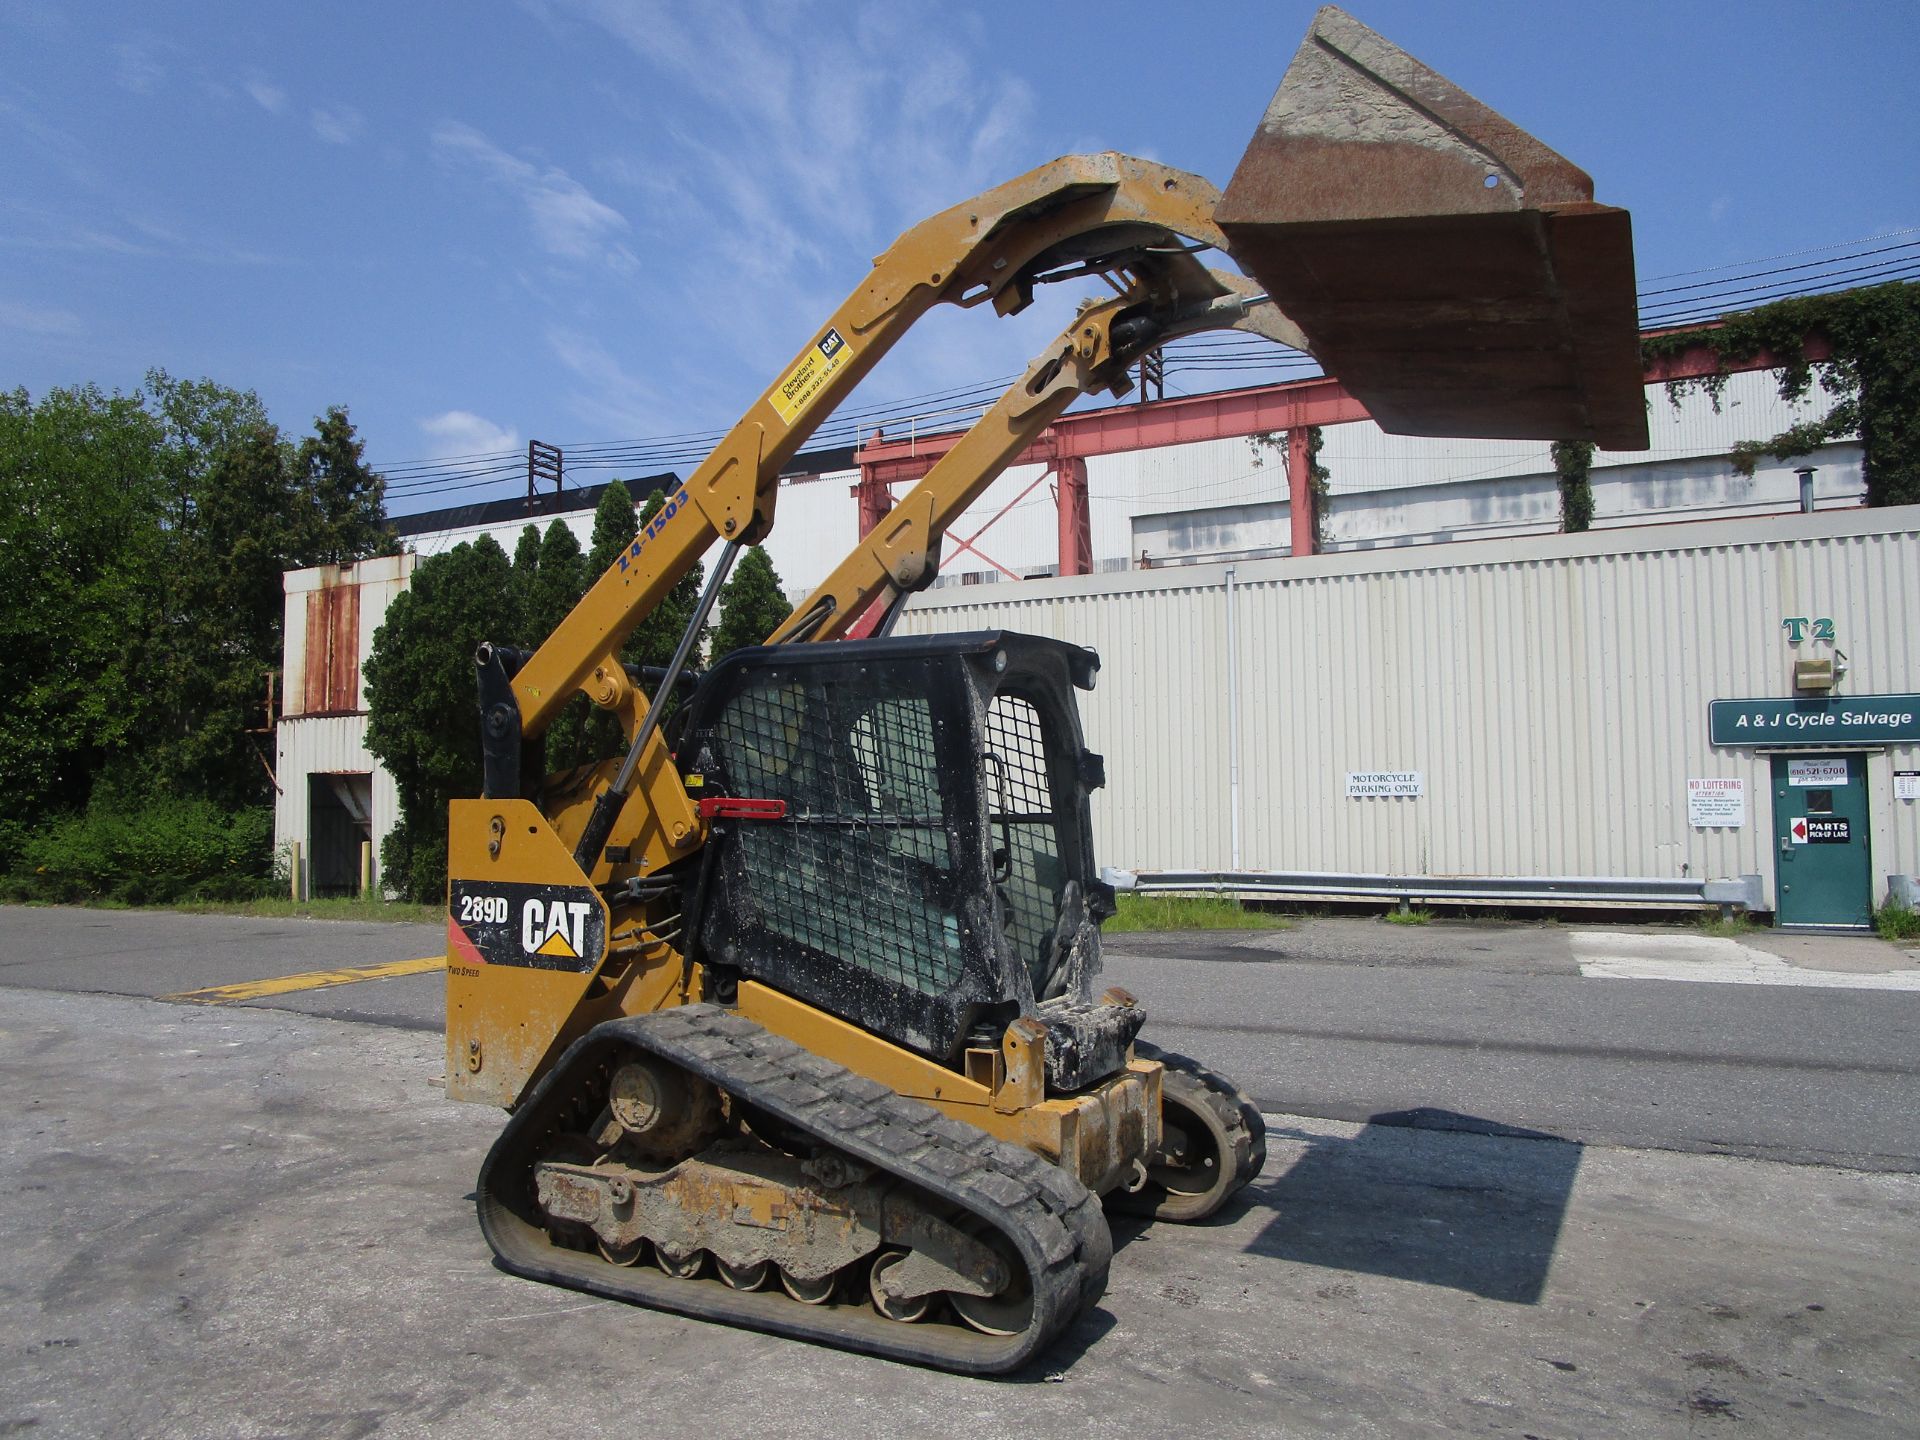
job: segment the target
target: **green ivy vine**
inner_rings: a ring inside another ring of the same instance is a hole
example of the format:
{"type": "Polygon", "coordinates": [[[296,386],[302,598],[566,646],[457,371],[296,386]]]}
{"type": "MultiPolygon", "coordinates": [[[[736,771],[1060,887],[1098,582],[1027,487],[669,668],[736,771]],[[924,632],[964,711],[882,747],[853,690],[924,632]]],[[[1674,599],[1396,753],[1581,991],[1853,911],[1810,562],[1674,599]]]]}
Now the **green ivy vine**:
{"type": "Polygon", "coordinates": [[[1920,284],[1895,282],[1832,294],[1794,298],[1728,316],[1720,325],[1642,337],[1643,359],[1650,363],[1678,356],[1699,346],[1713,351],[1721,368],[1709,376],[1667,382],[1670,400],[1696,388],[1718,402],[1728,376],[1724,365],[1771,352],[1780,362],[1778,387],[1781,397],[1794,402],[1807,396],[1817,375],[1835,402],[1823,417],[1797,424],[1766,440],[1739,442],[1728,455],[1737,470],[1750,477],[1762,457],[1784,460],[1805,455],[1823,443],[1859,434],[1868,506],[1920,504],[1920,284]],[[1831,346],[1830,359],[1808,360],[1804,343],[1816,336],[1831,346]]]}
{"type": "MultiPolygon", "coordinates": [[[[1309,474],[1309,492],[1313,515],[1315,553],[1324,551],[1326,543],[1326,520],[1331,472],[1319,459],[1324,443],[1323,428],[1318,426],[1305,427],[1309,474]]],[[[1262,462],[1262,450],[1273,451],[1284,459],[1288,441],[1288,431],[1251,432],[1248,437],[1253,450],[1253,463],[1258,467],[1262,462]]]]}
{"type": "Polygon", "coordinates": [[[1319,458],[1324,442],[1322,426],[1310,426],[1305,429],[1309,472],[1309,488],[1312,499],[1315,548],[1316,553],[1324,552],[1326,545],[1326,518],[1328,509],[1330,469],[1321,463],[1319,458]]]}
{"type": "Polygon", "coordinates": [[[1557,476],[1561,505],[1561,530],[1566,533],[1584,532],[1591,528],[1594,506],[1590,480],[1591,464],[1597,445],[1588,441],[1555,441],[1550,449],[1557,476]]]}

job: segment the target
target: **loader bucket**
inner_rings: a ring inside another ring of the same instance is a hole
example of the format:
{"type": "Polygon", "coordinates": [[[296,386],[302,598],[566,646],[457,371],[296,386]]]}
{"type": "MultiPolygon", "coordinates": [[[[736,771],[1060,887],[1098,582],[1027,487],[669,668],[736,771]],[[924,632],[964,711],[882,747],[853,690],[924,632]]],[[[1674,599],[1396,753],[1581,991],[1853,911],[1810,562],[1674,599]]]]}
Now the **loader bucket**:
{"type": "Polygon", "coordinates": [[[1320,9],[1215,212],[1233,255],[1306,335],[1312,353],[1392,433],[1591,441],[1611,450],[1644,449],[1648,444],[1628,211],[1594,203],[1592,181],[1583,171],[1335,7],[1320,9]]]}

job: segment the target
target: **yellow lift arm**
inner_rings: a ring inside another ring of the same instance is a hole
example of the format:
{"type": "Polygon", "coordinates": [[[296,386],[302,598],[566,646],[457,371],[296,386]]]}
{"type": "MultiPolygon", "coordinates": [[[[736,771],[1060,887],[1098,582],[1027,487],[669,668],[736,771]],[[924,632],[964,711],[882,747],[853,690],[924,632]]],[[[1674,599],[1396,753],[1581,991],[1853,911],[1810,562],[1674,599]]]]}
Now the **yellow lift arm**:
{"type": "Polygon", "coordinates": [[[1242,277],[1209,270],[1193,258],[1193,249],[1225,246],[1212,217],[1219,193],[1200,177],[1136,158],[1109,153],[1062,158],[924,221],[901,236],[809,344],[767,389],[511,681],[522,736],[538,736],[577,690],[621,713],[629,734],[643,740],[623,779],[610,765],[591,799],[581,792],[550,819],[591,880],[604,883],[616,872],[604,853],[612,842],[642,874],[688,853],[701,839],[702,825],[658,736],[645,725],[648,701],[635,691],[617,657],[626,637],[719,538],[744,545],[761,539],[773,525],[780,470],[912,324],[937,304],[992,305],[1002,315],[1025,309],[1037,281],[1055,275],[1103,274],[1119,293],[1087,307],[874,532],[857,545],[807,605],[769,639],[834,639],[889,587],[905,591],[924,582],[942,530],[1081,393],[1103,386],[1124,389],[1126,366],[1172,337],[1238,325],[1298,346],[1305,341],[1242,277]]]}

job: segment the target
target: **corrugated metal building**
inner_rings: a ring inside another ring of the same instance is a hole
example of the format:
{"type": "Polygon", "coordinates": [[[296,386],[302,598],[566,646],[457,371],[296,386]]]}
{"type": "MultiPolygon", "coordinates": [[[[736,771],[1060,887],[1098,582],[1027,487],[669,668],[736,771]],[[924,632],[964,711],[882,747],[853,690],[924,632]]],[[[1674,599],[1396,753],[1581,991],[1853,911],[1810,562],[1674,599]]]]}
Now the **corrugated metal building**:
{"type": "MultiPolygon", "coordinates": [[[[1225,439],[1089,460],[1095,576],[1005,583],[1053,571],[1058,533],[1052,497],[1035,466],[1010,471],[950,532],[941,586],[914,601],[907,628],[1003,626],[1070,638],[1100,650],[1108,671],[1087,712],[1114,783],[1096,810],[1105,861],[1150,870],[1324,870],[1406,875],[1760,876],[1766,905],[1775,897],[1770,756],[1706,743],[1707,700],[1785,695],[1789,655],[1832,652],[1812,635],[1783,650],[1781,620],[1828,618],[1854,667],[1839,694],[1920,689],[1920,665],[1903,617],[1920,614],[1913,514],[1864,511],[1857,441],[1739,477],[1724,457],[1733,442],[1777,433],[1821,401],[1790,407],[1762,373],[1731,376],[1719,402],[1649,389],[1651,452],[1595,457],[1596,530],[1559,536],[1556,482],[1545,444],[1396,438],[1367,423],[1328,427],[1323,458],[1331,470],[1327,555],[1289,559],[1285,464],[1253,438],[1225,439]],[[1689,825],[1687,781],[1739,779],[1746,813],[1739,827],[1689,825]],[[1348,798],[1348,772],[1417,772],[1422,795],[1348,798]],[[1810,495],[1796,472],[1814,466],[1810,495]]],[[[392,785],[366,752],[358,668],[389,602],[411,575],[411,556],[287,576],[286,715],[280,726],[278,841],[303,845],[316,889],[340,885],[343,837],[382,839],[396,818],[392,785]]],[[[767,547],[792,599],[801,598],[855,541],[857,470],[783,478],[778,525],[767,547]]],[[[1893,770],[1914,765],[1911,745],[1860,753],[1872,810],[1856,827],[1877,877],[1916,870],[1913,803],[1888,799],[1893,770]]],[[[429,552],[490,532],[509,550],[522,524],[560,518],[584,535],[594,491],[581,511],[547,496],[531,518],[508,501],[412,519],[413,545],[429,552]]]]}
{"type": "MultiPolygon", "coordinates": [[[[901,620],[903,632],[1017,629],[1086,644],[1104,657],[1099,689],[1082,700],[1090,745],[1105,752],[1110,788],[1096,800],[1096,837],[1103,862],[1135,869],[1317,871],[1426,876],[1760,876],[1765,908],[1777,906],[1781,848],[1771,747],[1710,743],[1709,701],[1790,696],[1793,660],[1845,654],[1844,697],[1920,691],[1920,507],[1657,526],[937,590],[917,598],[901,620]],[[1740,780],[1745,814],[1738,826],[1689,824],[1689,780],[1740,780]],[[1413,776],[1419,795],[1350,795],[1350,775],[1413,776]],[[1829,620],[1833,643],[1815,641],[1813,620],[1829,620]]],[[[1920,769],[1920,744],[1823,747],[1859,758],[1868,816],[1864,829],[1873,900],[1886,894],[1885,876],[1920,870],[1920,822],[1914,799],[1895,799],[1895,771],[1920,769]]]]}
{"type": "Polygon", "coordinates": [[[276,780],[275,845],[284,854],[300,848],[303,890],[310,895],[351,893],[358,889],[362,842],[371,842],[376,865],[379,840],[398,822],[398,802],[393,780],[365,748],[366,709],[361,667],[390,602],[407,587],[418,557],[405,553],[344,566],[323,566],[286,573],[280,717],[275,732],[276,780]]]}

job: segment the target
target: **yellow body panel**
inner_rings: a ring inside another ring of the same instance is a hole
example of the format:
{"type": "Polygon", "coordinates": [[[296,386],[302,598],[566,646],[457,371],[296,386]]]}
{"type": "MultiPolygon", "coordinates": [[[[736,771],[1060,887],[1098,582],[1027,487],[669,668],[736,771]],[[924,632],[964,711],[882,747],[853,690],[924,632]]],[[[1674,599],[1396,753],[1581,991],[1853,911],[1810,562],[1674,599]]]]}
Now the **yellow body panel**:
{"type": "MultiPolygon", "coordinates": [[[[733,1009],[769,1030],[902,1095],[929,1103],[944,1113],[1006,1141],[1019,1144],[1062,1166],[1098,1193],[1126,1180],[1132,1164],[1159,1149],[1161,1065],[1155,1061],[1132,1060],[1121,1074],[1070,1097],[1043,1098],[1037,1071],[1014,1076],[1003,1062],[992,1071],[999,1084],[982,1083],[764,985],[743,980],[733,1009]],[[1010,1087],[1026,1091],[1004,1108],[994,1102],[1010,1087]]],[[[1011,1038],[1024,1021],[1009,1029],[1008,1047],[1020,1043],[1011,1038]]]]}
{"type": "MultiPolygon", "coordinates": [[[[602,925],[612,941],[581,971],[486,963],[463,938],[459,921],[450,914],[446,1006],[448,1097],[511,1107],[568,1045],[597,1023],[624,1013],[643,1013],[679,1003],[683,997],[680,956],[667,946],[628,943],[602,925]]],[[[525,800],[464,800],[450,805],[449,886],[464,881],[587,887],[584,875],[537,807],[525,800]]],[[[603,916],[605,904],[589,890],[603,916]]]]}

